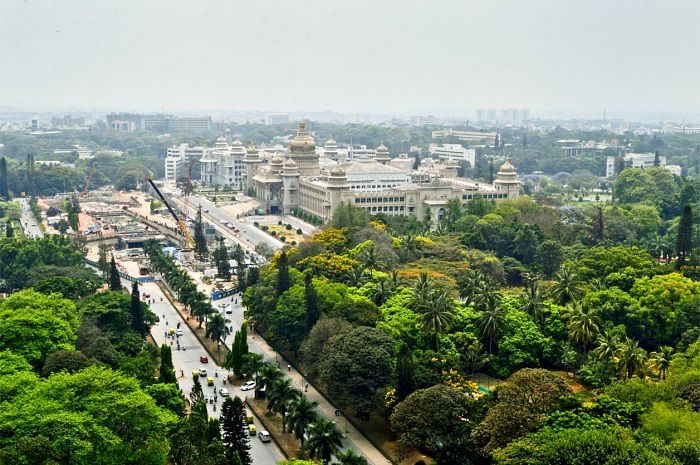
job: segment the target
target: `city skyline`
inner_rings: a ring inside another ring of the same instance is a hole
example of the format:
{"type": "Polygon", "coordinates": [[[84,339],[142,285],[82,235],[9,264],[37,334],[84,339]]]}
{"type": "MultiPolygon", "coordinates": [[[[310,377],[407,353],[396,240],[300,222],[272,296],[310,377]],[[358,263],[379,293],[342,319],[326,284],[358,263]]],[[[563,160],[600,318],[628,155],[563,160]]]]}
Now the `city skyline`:
{"type": "Polygon", "coordinates": [[[196,112],[209,110],[276,112],[324,112],[382,114],[433,114],[439,116],[473,116],[477,108],[531,107],[533,114],[592,114],[655,113],[700,114],[700,44],[697,22],[700,6],[693,1],[647,2],[624,0],[612,4],[598,0],[563,2],[544,0],[519,3],[507,0],[489,2],[385,3],[357,2],[331,5],[315,1],[251,3],[245,2],[212,2],[194,9],[181,2],[103,2],[98,6],[82,0],[67,0],[50,3],[7,1],[0,8],[0,67],[10,71],[0,75],[0,105],[21,108],[107,108],[126,111],[196,112]]]}

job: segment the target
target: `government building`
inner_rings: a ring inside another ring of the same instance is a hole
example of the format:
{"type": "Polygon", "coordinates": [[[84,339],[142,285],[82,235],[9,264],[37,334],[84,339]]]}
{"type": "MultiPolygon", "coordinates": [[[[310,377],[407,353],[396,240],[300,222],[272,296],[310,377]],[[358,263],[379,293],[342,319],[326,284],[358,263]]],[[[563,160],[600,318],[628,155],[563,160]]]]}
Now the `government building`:
{"type": "MultiPolygon", "coordinates": [[[[422,221],[429,216],[433,223],[443,219],[449,199],[457,199],[463,203],[477,197],[495,201],[519,196],[521,184],[514,167],[508,160],[502,165],[493,184],[481,183],[458,177],[459,165],[451,158],[445,161],[425,160],[416,170],[412,169],[413,162],[404,155],[392,159],[388,149],[382,144],[374,152],[374,156],[362,156],[344,160],[336,157],[337,147],[332,139],[327,142],[323,153],[333,158],[321,158],[317,152],[314,139],[305,131],[305,124],[301,122],[296,136],[291,141],[290,147],[284,159],[277,153],[273,154],[267,164],[260,156],[260,151],[254,147],[248,147],[242,159],[243,171],[242,191],[253,192],[267,213],[291,214],[299,210],[328,222],[340,204],[352,204],[373,214],[382,213],[389,215],[413,216],[422,221]]],[[[205,174],[204,158],[201,170],[205,174]]]]}

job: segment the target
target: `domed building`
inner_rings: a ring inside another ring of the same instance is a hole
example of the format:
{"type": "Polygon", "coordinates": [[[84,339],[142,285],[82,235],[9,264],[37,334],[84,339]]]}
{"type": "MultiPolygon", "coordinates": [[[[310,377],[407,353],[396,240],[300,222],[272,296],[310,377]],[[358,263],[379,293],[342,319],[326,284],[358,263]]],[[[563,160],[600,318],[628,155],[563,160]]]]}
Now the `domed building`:
{"type": "Polygon", "coordinates": [[[316,153],[316,145],[314,139],[305,131],[305,124],[302,120],[299,124],[297,135],[291,140],[289,152],[287,156],[295,162],[301,176],[311,176],[318,175],[320,171],[319,164],[319,157],[316,153]]]}
{"type": "MultiPolygon", "coordinates": [[[[414,171],[411,160],[405,155],[392,159],[387,147],[382,144],[376,149],[376,157],[362,157],[321,169],[314,140],[306,131],[304,123],[300,123],[296,136],[291,141],[289,150],[284,161],[276,151],[271,157],[269,163],[264,164],[257,154],[249,150],[245,157],[246,173],[245,185],[251,187],[261,207],[271,214],[293,214],[300,211],[326,221],[331,219],[335,210],[343,204],[350,203],[372,214],[382,214],[392,216],[412,216],[422,220],[429,218],[435,224],[443,219],[450,199],[457,199],[464,204],[477,197],[495,201],[519,196],[520,185],[515,168],[507,160],[500,168],[497,180],[492,184],[482,183],[458,177],[459,166],[452,158],[443,163],[435,161],[440,169],[423,166],[414,171]],[[395,166],[394,161],[408,162],[395,166]]],[[[339,149],[331,138],[320,151],[327,155],[339,149]]]]}
{"type": "Polygon", "coordinates": [[[225,137],[221,136],[217,140],[213,149],[200,159],[201,173],[201,181],[203,186],[227,185],[235,189],[244,189],[244,165],[243,160],[246,154],[246,150],[242,143],[237,138],[230,146],[225,137]]]}

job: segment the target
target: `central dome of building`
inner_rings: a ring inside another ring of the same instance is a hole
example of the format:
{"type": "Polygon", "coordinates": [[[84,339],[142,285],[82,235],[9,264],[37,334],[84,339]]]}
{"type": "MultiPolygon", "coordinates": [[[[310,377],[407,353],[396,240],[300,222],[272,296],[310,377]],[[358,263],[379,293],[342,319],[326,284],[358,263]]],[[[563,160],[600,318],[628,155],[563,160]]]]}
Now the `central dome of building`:
{"type": "Polygon", "coordinates": [[[305,131],[305,123],[301,120],[297,134],[291,141],[290,150],[288,154],[288,158],[294,160],[298,167],[299,173],[303,176],[315,176],[319,174],[320,170],[319,158],[316,152],[316,145],[314,139],[305,131]]]}
{"type": "Polygon", "coordinates": [[[315,151],[316,144],[314,140],[305,130],[305,124],[303,121],[299,123],[299,128],[296,136],[292,139],[291,144],[291,151],[301,153],[311,153],[315,151]]]}

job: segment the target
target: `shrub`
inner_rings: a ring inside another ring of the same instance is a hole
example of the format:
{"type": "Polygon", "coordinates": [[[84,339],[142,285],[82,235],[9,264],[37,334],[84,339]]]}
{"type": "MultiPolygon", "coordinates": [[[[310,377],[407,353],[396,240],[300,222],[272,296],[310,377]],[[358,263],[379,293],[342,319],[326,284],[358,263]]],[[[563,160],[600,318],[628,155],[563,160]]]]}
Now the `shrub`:
{"type": "Polygon", "coordinates": [[[292,225],[290,224],[286,224],[285,229],[289,231],[290,230],[292,229],[292,225]]]}
{"type": "Polygon", "coordinates": [[[277,234],[277,232],[273,230],[274,231],[272,231],[269,233],[273,236],[276,236],[277,234]]]}
{"type": "Polygon", "coordinates": [[[267,225],[263,225],[261,229],[264,231],[268,231],[268,229],[269,229],[267,225]]]}
{"type": "Polygon", "coordinates": [[[281,225],[279,226],[283,225],[283,223],[280,219],[280,221],[278,221],[278,225],[281,225]]]}
{"type": "Polygon", "coordinates": [[[259,226],[259,222],[256,221],[253,223],[255,227],[258,227],[259,226]]]}
{"type": "Polygon", "coordinates": [[[279,236],[279,240],[282,242],[285,242],[286,241],[286,237],[285,236],[281,236],[280,238],[279,236]]]}
{"type": "Polygon", "coordinates": [[[293,240],[290,244],[293,246],[296,246],[297,244],[297,242],[293,240]]]}
{"type": "Polygon", "coordinates": [[[301,235],[303,234],[303,232],[301,228],[300,228],[296,230],[296,234],[301,235]]]}

